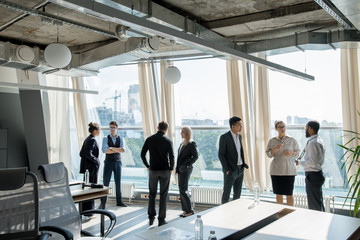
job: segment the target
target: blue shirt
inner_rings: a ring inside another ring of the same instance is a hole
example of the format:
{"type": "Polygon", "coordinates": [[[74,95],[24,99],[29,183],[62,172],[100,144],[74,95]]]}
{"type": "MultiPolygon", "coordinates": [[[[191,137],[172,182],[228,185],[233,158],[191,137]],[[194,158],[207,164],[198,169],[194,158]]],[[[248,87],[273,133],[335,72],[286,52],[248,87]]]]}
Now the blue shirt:
{"type": "MultiPolygon", "coordinates": [[[[105,152],[108,148],[109,147],[108,144],[108,140],[107,136],[103,138],[102,150],[104,154],[105,152]]],[[[124,149],[125,152],[123,141],[123,140],[119,135],[120,139],[120,147],[124,149]]],[[[114,145],[115,145],[116,141],[117,134],[116,137],[113,137],[111,134],[110,136],[112,140],[114,145]]]]}

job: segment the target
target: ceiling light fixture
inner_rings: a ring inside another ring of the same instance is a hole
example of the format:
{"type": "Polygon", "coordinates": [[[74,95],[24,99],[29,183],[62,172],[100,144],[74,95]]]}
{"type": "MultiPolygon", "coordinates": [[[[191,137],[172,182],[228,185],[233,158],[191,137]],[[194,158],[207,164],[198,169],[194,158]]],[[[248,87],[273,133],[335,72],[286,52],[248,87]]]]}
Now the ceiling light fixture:
{"type": "Polygon", "coordinates": [[[61,24],[55,24],[55,20],[53,24],[57,26],[57,41],[56,43],[52,43],[47,46],[44,51],[44,58],[47,63],[52,67],[60,69],[66,67],[71,61],[72,57],[70,49],[65,45],[60,43],[59,42],[59,26],[61,26],[61,24]]]}
{"type": "Polygon", "coordinates": [[[51,66],[55,68],[63,68],[67,66],[71,61],[71,57],[72,58],[70,49],[65,45],[60,43],[51,43],[45,48],[44,55],[45,61],[51,66]]]}
{"type": "Polygon", "coordinates": [[[173,66],[169,66],[165,71],[164,74],[164,78],[166,82],[170,84],[174,84],[178,82],[180,82],[179,81],[181,77],[181,73],[179,69],[177,67],[173,66]]]}

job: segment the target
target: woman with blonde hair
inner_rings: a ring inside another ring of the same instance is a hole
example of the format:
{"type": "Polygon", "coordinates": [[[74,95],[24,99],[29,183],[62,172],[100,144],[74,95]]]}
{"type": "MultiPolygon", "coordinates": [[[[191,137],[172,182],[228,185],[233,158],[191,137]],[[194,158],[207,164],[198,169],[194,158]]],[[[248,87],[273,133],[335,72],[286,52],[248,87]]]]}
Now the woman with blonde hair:
{"type": "Polygon", "coordinates": [[[279,204],[283,204],[283,195],[286,195],[286,201],[287,205],[293,206],[294,204],[293,192],[295,177],[297,174],[295,163],[293,159],[297,157],[300,150],[297,141],[293,137],[286,135],[286,127],[284,121],[275,121],[275,129],[279,135],[269,140],[266,152],[269,158],[273,158],[270,167],[270,173],[272,181],[273,191],[276,195],[276,202],[279,204]]]}
{"type": "Polygon", "coordinates": [[[181,137],[183,138],[183,142],[179,145],[177,160],[176,173],[178,176],[178,181],[181,204],[183,212],[179,217],[186,217],[194,214],[194,211],[192,209],[190,200],[188,192],[188,182],[193,169],[193,165],[198,158],[198,154],[197,147],[196,143],[192,140],[192,131],[190,127],[184,126],[181,130],[181,137]]]}

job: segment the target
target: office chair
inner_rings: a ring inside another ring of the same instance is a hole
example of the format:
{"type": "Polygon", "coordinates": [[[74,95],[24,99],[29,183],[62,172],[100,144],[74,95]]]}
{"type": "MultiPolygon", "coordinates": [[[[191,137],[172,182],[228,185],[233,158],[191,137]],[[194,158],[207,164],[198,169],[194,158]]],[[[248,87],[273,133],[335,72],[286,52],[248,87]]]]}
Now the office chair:
{"type": "Polygon", "coordinates": [[[8,240],[11,239],[46,239],[50,234],[42,234],[39,230],[39,213],[38,190],[38,184],[36,175],[32,172],[28,172],[26,168],[11,168],[7,169],[0,169],[0,239],[8,240]]]}
{"type": "MultiPolygon", "coordinates": [[[[82,239],[82,235],[89,236],[92,234],[81,230],[81,216],[78,211],[73,200],[70,190],[67,170],[64,164],[62,162],[53,164],[41,165],[38,172],[39,186],[40,219],[40,226],[46,226],[60,227],[66,231],[73,240],[82,239]]],[[[88,239],[106,239],[106,238],[116,224],[116,216],[111,212],[100,209],[85,211],[81,214],[102,214],[106,216],[110,219],[109,225],[103,237],[85,238],[88,239]]],[[[50,239],[56,238],[54,233],[50,239]]]]}

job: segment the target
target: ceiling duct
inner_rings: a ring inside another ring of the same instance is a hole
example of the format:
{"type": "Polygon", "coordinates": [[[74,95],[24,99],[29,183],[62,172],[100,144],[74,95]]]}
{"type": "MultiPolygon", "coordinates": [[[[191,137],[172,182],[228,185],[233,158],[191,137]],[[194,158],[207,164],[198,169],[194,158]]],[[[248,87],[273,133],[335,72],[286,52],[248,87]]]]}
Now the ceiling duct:
{"type": "Polygon", "coordinates": [[[151,57],[153,53],[160,49],[160,39],[155,36],[151,38],[137,38],[133,37],[129,38],[126,42],[121,41],[117,41],[80,54],[73,54],[72,66],[75,67],[88,70],[97,70],[108,67],[128,62],[138,61],[136,60],[141,59],[145,59],[151,57]]]}
{"type": "Polygon", "coordinates": [[[57,75],[66,76],[90,76],[97,75],[98,71],[84,69],[74,68],[69,63],[69,66],[63,69],[57,69],[48,65],[44,59],[44,51],[36,47],[31,47],[24,45],[16,45],[9,42],[0,42],[0,66],[14,68],[24,70],[30,70],[36,72],[40,72],[45,74],[50,73],[57,75]]]}
{"type": "Polygon", "coordinates": [[[122,25],[117,25],[115,29],[115,34],[119,40],[124,42],[127,41],[130,36],[128,35],[127,34],[127,30],[128,28],[126,26],[122,25]]]}
{"type": "Polygon", "coordinates": [[[32,48],[28,46],[24,45],[18,45],[12,44],[8,42],[0,42],[0,64],[1,66],[14,68],[25,70],[29,70],[34,68],[39,65],[39,59],[40,51],[38,47],[34,47],[32,48]]]}

